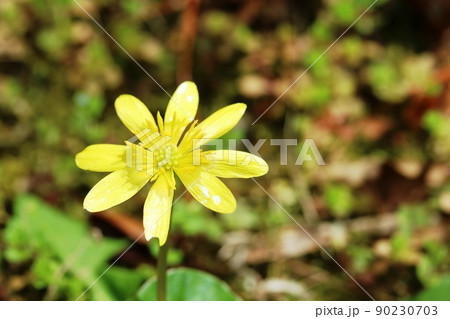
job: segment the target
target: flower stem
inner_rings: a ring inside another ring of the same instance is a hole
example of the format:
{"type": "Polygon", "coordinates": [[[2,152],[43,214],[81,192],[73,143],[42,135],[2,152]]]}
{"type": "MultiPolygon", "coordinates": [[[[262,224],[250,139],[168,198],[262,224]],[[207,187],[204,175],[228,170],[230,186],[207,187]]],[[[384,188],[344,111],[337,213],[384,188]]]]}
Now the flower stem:
{"type": "Polygon", "coordinates": [[[167,257],[169,245],[168,240],[164,245],[160,247],[158,256],[157,271],[157,300],[160,301],[166,301],[166,283],[167,261],[167,257]]]}

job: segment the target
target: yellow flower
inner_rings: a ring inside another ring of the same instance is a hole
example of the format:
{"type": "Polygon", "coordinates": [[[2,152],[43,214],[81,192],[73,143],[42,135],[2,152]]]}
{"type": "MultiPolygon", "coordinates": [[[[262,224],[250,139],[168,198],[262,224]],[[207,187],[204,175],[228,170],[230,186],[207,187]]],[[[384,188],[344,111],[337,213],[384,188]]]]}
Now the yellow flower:
{"type": "Polygon", "coordinates": [[[115,108],[120,119],[135,136],[123,145],[99,144],[89,146],[76,155],[76,165],[82,169],[100,172],[112,172],[94,186],[84,200],[84,208],[91,212],[103,211],[121,203],[132,197],[149,181],[154,182],[145,201],[143,222],[147,241],[157,236],[161,246],[165,243],[168,235],[175,184],[174,172],[196,200],[209,209],[221,213],[233,213],[236,208],[236,200],[230,191],[219,178],[246,178],[264,175],[269,170],[266,162],[260,158],[249,153],[232,150],[203,151],[200,147],[209,141],[219,138],[233,128],[244,114],[247,105],[238,103],[227,106],[214,113],[199,124],[193,120],[197,112],[199,98],[196,85],[192,82],[184,82],[177,88],[168,105],[164,120],[158,112],[156,121],[145,105],[138,99],[130,95],[120,95],[115,102],[115,108]]]}

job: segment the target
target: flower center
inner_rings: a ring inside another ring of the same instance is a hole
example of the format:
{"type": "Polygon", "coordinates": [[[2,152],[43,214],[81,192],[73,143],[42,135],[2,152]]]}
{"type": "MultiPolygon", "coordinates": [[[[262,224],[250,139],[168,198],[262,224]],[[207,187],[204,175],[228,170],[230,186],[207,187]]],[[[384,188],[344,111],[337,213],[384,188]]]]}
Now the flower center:
{"type": "Polygon", "coordinates": [[[163,168],[167,170],[171,169],[175,166],[178,165],[178,161],[180,157],[180,155],[178,152],[177,147],[173,144],[165,144],[160,147],[154,151],[154,161],[157,165],[157,169],[163,168]]]}

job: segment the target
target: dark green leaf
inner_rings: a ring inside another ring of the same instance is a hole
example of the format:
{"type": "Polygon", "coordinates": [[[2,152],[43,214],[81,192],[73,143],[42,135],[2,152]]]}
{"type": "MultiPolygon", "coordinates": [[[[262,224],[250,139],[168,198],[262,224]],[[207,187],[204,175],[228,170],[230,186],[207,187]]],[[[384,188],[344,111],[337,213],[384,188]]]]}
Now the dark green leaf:
{"type": "MultiPolygon", "coordinates": [[[[178,268],[169,271],[167,275],[167,300],[172,301],[233,301],[241,299],[236,295],[233,292],[227,284],[219,279],[207,273],[196,270],[184,268],[178,268]]],[[[146,282],[141,288],[138,293],[138,299],[143,301],[146,300],[156,300],[156,279],[154,278],[146,282]]]]}

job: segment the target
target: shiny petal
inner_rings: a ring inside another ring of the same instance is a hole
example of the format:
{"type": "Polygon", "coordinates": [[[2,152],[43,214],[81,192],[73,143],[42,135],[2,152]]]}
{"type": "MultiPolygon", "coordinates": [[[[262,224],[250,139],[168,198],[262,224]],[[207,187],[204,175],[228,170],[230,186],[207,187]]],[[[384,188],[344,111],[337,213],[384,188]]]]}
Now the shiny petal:
{"type": "Polygon", "coordinates": [[[205,163],[202,163],[203,170],[215,176],[226,178],[247,178],[259,176],[266,174],[268,170],[268,165],[264,160],[257,156],[246,152],[230,150],[218,150],[216,151],[208,151],[202,153],[202,159],[205,159],[205,163]]]}
{"type": "Polygon", "coordinates": [[[106,210],[127,200],[137,193],[149,180],[151,176],[147,174],[139,172],[131,168],[125,168],[109,174],[97,183],[86,196],[83,204],[85,209],[91,212],[96,212],[106,210]]]}
{"type": "Polygon", "coordinates": [[[231,213],[235,211],[236,207],[236,201],[230,190],[215,176],[206,172],[202,171],[201,166],[186,166],[174,170],[182,182],[195,199],[207,208],[220,213],[231,213]]]}
{"type": "Polygon", "coordinates": [[[126,145],[100,144],[95,144],[87,147],[82,151],[76,155],[75,160],[77,166],[82,169],[87,170],[101,172],[109,172],[118,170],[126,167],[126,145]]]}
{"type": "Polygon", "coordinates": [[[194,148],[205,144],[209,141],[220,137],[225,134],[229,131],[237,124],[244,114],[246,109],[246,105],[242,103],[237,103],[222,108],[217,111],[211,115],[203,121],[194,129],[201,134],[197,135],[202,139],[196,142],[194,140],[194,148]]]}
{"type": "Polygon", "coordinates": [[[194,82],[186,81],[179,85],[169,102],[165,115],[164,121],[166,134],[167,134],[173,137],[175,143],[177,143],[184,130],[189,123],[192,122],[197,112],[199,97],[197,88],[194,82]]]}
{"type": "MultiPolygon", "coordinates": [[[[159,245],[161,246],[165,244],[168,235],[170,223],[171,213],[174,191],[170,186],[165,176],[159,176],[151,188],[144,206],[144,218],[145,238],[149,240],[154,237],[159,238],[159,245]]],[[[173,171],[170,172],[173,178],[173,171]]]]}
{"type": "Polygon", "coordinates": [[[124,124],[132,133],[136,135],[141,134],[147,130],[154,132],[158,131],[157,130],[157,126],[154,118],[148,109],[145,104],[135,97],[131,95],[124,94],[119,96],[115,101],[115,106],[118,116],[124,124]]]}

